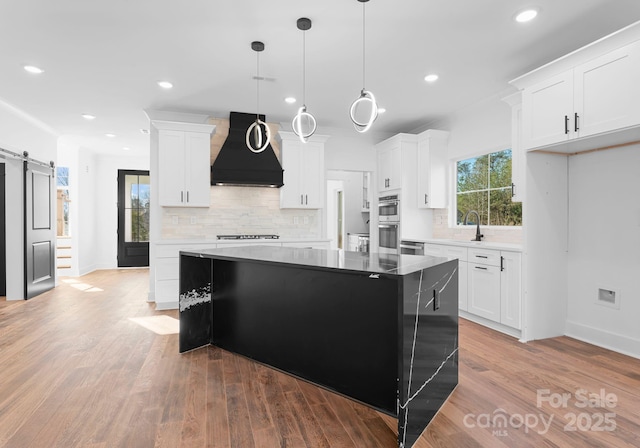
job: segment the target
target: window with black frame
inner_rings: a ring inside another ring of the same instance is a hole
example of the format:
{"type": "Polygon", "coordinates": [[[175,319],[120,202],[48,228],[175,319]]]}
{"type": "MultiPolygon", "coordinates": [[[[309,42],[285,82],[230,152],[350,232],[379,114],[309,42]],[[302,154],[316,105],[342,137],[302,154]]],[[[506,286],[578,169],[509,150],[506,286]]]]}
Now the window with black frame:
{"type": "MultiPolygon", "coordinates": [[[[460,225],[464,224],[464,218],[471,209],[479,213],[481,225],[500,226],[522,226],[522,204],[518,202],[512,202],[512,149],[503,150],[457,161],[456,216],[456,223],[460,225]]],[[[473,213],[468,215],[468,224],[476,224],[477,217],[473,213]]]]}

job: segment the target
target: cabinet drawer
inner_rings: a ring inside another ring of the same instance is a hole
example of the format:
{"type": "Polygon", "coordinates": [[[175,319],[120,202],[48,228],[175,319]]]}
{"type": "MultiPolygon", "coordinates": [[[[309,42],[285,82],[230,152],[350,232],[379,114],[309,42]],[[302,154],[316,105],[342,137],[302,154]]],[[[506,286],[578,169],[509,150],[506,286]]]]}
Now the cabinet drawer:
{"type": "Polygon", "coordinates": [[[484,249],[476,248],[468,248],[468,261],[471,263],[475,263],[488,265],[493,266],[500,266],[500,251],[484,249]]]}
{"type": "Polygon", "coordinates": [[[444,256],[450,259],[454,259],[456,258],[463,262],[468,261],[468,250],[466,247],[452,246],[445,246],[444,256]]]}

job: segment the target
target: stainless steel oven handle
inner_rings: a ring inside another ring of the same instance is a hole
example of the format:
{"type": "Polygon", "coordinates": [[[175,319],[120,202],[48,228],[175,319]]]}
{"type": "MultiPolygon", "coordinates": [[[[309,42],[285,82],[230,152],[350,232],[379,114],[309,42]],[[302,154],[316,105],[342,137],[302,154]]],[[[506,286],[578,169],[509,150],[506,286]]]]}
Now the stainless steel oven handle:
{"type": "Polygon", "coordinates": [[[391,228],[398,227],[398,224],[379,224],[378,227],[385,228],[391,228]]]}

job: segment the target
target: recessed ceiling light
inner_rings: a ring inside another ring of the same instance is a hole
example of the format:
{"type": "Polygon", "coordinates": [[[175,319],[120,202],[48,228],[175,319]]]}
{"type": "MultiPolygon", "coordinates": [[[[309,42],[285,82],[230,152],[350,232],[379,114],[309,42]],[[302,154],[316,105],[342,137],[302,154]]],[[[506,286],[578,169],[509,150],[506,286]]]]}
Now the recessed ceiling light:
{"type": "Polygon", "coordinates": [[[26,65],[23,69],[30,73],[36,74],[40,74],[44,72],[44,70],[38,67],[30,65],[26,65]]]}
{"type": "Polygon", "coordinates": [[[425,76],[424,80],[427,82],[431,83],[436,81],[439,78],[437,74],[430,74],[426,76],[425,76]]]}
{"type": "Polygon", "coordinates": [[[123,147],[122,149],[125,151],[129,151],[131,149],[128,147],[123,147]]]}
{"type": "Polygon", "coordinates": [[[291,104],[295,103],[296,102],[296,98],[292,97],[286,97],[284,100],[286,103],[291,104]]]}
{"type": "Polygon", "coordinates": [[[149,130],[147,129],[141,128],[140,131],[141,133],[146,135],[149,134],[149,130]]]}
{"type": "Polygon", "coordinates": [[[86,119],[87,120],[94,120],[96,117],[94,115],[88,114],[82,114],[82,117],[86,119]]]}
{"type": "Polygon", "coordinates": [[[115,138],[116,136],[115,134],[111,133],[106,133],[105,136],[109,138],[115,138]]]}
{"type": "Polygon", "coordinates": [[[536,9],[528,9],[523,11],[522,11],[515,16],[514,20],[520,23],[523,23],[528,22],[534,19],[538,14],[538,10],[536,9]]]}
{"type": "Polygon", "coordinates": [[[174,86],[173,85],[171,82],[165,81],[159,81],[157,82],[158,86],[159,86],[164,89],[170,89],[174,86]]]}
{"type": "Polygon", "coordinates": [[[382,107],[379,107],[378,109],[378,113],[381,114],[382,114],[386,112],[386,108],[382,107]]]}

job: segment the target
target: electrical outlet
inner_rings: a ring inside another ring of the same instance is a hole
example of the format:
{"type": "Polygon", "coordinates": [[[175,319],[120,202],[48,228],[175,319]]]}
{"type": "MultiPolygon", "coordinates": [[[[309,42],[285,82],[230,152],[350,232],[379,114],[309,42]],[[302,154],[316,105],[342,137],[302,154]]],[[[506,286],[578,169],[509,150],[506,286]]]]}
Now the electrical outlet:
{"type": "Polygon", "coordinates": [[[295,225],[299,225],[299,218],[298,216],[294,216],[293,219],[293,224],[295,225]]]}
{"type": "Polygon", "coordinates": [[[175,216],[172,216],[172,224],[174,225],[178,225],[179,223],[179,219],[177,215],[173,215],[175,216]]]}
{"type": "Polygon", "coordinates": [[[303,220],[303,221],[305,225],[309,224],[309,220],[308,216],[305,216],[303,220]]]}
{"type": "Polygon", "coordinates": [[[197,218],[195,216],[191,216],[190,219],[190,223],[192,224],[196,224],[197,222],[197,218]]]}

